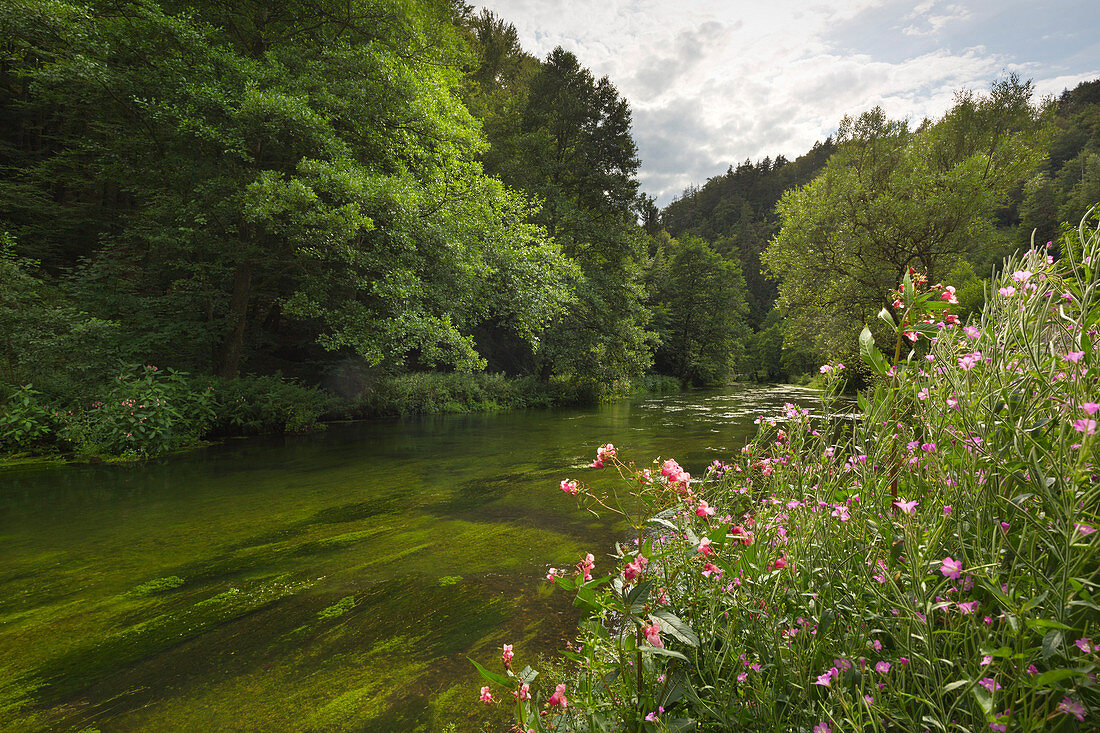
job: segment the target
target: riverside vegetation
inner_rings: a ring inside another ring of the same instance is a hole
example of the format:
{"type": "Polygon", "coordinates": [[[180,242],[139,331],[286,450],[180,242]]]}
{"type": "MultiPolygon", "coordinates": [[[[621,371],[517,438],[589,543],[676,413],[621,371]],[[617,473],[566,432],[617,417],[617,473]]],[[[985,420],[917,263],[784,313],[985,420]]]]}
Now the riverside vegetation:
{"type": "Polygon", "coordinates": [[[538,59],[522,49],[516,27],[492,13],[452,0],[264,2],[21,0],[0,5],[0,413],[0,452],[116,459],[146,457],[221,436],[308,431],[333,418],[593,402],[652,383],[715,386],[735,378],[778,382],[803,377],[824,360],[854,357],[854,335],[899,270],[908,265],[956,285],[961,309],[980,308],[983,275],[1035,228],[1051,240],[1057,223],[1100,198],[1100,81],[1086,82],[1052,100],[1035,100],[1030,84],[1010,75],[982,94],[963,90],[944,117],[911,126],[876,109],[840,122],[838,133],[798,158],[746,161],[661,208],[640,189],[631,110],[610,79],[598,77],[561,47],[538,59]]]}
{"type": "Polygon", "coordinates": [[[512,706],[518,731],[635,731],[728,730],[813,731],[1095,731],[1100,710],[1100,544],[1097,368],[1100,343],[1100,218],[1093,214],[1062,237],[1059,261],[1041,247],[1007,261],[985,306],[965,323],[945,310],[958,301],[954,287],[928,286],[921,273],[909,272],[880,319],[893,336],[885,357],[866,328],[860,338],[860,356],[874,383],[860,394],[855,416],[837,407],[837,392],[852,366],[833,362],[820,368],[826,384],[819,413],[788,406],[781,415],[760,418],[759,434],[729,463],[716,462],[697,480],[668,458],[647,469],[621,460],[612,445],[600,447],[593,468],[612,467],[623,477],[619,488],[603,492],[570,478],[560,488],[592,511],[618,514],[633,527],[633,538],[608,555],[585,553],[571,572],[551,568],[546,580],[571,593],[586,616],[576,641],[547,675],[525,664],[524,649],[505,644],[500,662],[481,659],[482,703],[512,706]]]}

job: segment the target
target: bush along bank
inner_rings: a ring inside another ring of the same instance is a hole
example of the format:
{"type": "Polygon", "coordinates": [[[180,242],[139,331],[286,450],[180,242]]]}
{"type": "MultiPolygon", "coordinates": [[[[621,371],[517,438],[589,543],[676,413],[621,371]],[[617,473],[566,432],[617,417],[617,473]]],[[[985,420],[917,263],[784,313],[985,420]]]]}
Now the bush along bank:
{"type": "Polygon", "coordinates": [[[546,383],[532,377],[508,378],[501,374],[423,372],[378,378],[352,401],[340,400],[317,387],[308,387],[273,376],[250,376],[229,380],[137,365],[124,367],[110,384],[98,390],[92,400],[51,396],[29,384],[13,390],[0,404],[0,456],[71,455],[78,459],[141,460],[220,438],[282,433],[297,434],[323,430],[325,420],[495,411],[560,406],[582,406],[642,393],[679,391],[683,384],[673,377],[649,376],[633,382],[619,382],[603,394],[591,384],[576,384],[557,380],[546,383]]]}
{"type": "Polygon", "coordinates": [[[543,676],[523,663],[523,649],[506,646],[502,658],[482,665],[482,703],[511,705],[521,731],[683,730],[840,731],[1096,731],[1100,715],[1096,673],[1100,653],[1100,534],[1097,430],[1100,231],[1093,222],[1064,237],[1064,258],[1056,264],[1040,250],[1009,261],[982,312],[965,324],[953,324],[940,309],[954,298],[950,288],[924,288],[918,275],[907,276],[888,322],[900,339],[883,354],[865,331],[860,352],[876,383],[860,395],[858,420],[841,418],[835,403],[846,370],[836,364],[821,367],[826,384],[821,411],[813,415],[790,406],[780,415],[761,419],[759,435],[731,463],[712,466],[699,481],[669,459],[645,469],[620,459],[612,445],[601,448],[593,465],[618,471],[624,483],[610,493],[567,478],[560,487],[590,510],[622,514],[637,536],[609,556],[585,555],[571,571],[550,570],[547,579],[574,596],[586,616],[564,662],[543,676]]]}
{"type": "Polygon", "coordinates": [[[89,400],[52,398],[28,384],[12,391],[0,416],[0,456],[68,454],[80,459],[123,461],[155,457],[171,451],[195,446],[214,438],[272,433],[302,433],[324,428],[319,420],[329,408],[330,399],[318,389],[305,387],[274,377],[245,377],[230,381],[159,369],[153,365],[124,367],[113,381],[89,400]]]}

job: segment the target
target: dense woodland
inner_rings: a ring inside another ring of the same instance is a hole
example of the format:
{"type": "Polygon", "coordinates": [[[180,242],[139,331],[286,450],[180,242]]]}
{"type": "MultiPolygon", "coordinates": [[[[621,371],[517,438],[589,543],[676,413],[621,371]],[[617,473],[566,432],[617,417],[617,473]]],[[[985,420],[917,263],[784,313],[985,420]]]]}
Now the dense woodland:
{"type": "Polygon", "coordinates": [[[596,77],[561,47],[541,59],[524,52],[509,21],[453,0],[393,2],[78,2],[30,0],[0,6],[0,382],[6,450],[75,448],[88,453],[154,452],[202,436],[308,428],[320,417],[538,404],[600,398],[662,374],[697,386],[734,379],[788,380],[851,352],[852,336],[883,304],[888,285],[909,265],[957,287],[964,306],[982,305],[982,279],[1000,259],[1036,235],[1044,241],[1100,198],[1100,82],[1089,82],[1049,102],[1037,100],[1026,81],[1002,79],[987,93],[962,92],[945,118],[917,123],[891,120],[879,109],[841,122],[837,133],[798,158],[744,161],[661,209],[640,188],[629,106],[610,79],[596,77]],[[131,426],[161,436],[142,444],[121,420],[128,401],[173,405],[131,426]]]}

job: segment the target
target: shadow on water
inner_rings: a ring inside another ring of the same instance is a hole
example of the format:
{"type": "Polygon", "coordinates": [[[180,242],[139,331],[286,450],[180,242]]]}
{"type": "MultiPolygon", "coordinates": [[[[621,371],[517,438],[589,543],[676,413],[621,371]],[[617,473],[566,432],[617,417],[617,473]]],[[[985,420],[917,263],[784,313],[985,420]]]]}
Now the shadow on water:
{"type": "Polygon", "coordinates": [[[0,471],[0,728],[35,730],[435,730],[452,721],[459,730],[502,729],[502,711],[472,705],[478,685],[467,656],[492,664],[502,643],[514,643],[519,662],[556,650],[575,632],[576,613],[565,594],[551,592],[541,580],[547,566],[569,566],[585,551],[601,558],[620,535],[616,525],[581,511],[557,487],[563,477],[600,482],[611,477],[588,468],[594,446],[613,441],[628,461],[675,457],[693,472],[736,451],[755,430],[756,415],[774,413],[785,399],[809,405],[809,391],[740,386],[719,392],[673,395],[623,402],[592,409],[447,416],[336,425],[320,435],[236,441],[138,466],[74,466],[0,471]]]}

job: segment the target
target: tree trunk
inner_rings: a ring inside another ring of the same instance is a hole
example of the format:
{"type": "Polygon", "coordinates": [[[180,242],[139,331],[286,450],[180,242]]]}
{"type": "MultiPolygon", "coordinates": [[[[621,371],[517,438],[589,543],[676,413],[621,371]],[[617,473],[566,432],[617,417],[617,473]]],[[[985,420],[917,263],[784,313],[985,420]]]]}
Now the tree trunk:
{"type": "Polygon", "coordinates": [[[218,375],[224,379],[233,379],[237,378],[243,343],[243,339],[247,323],[247,311],[251,293],[252,263],[246,260],[238,264],[234,274],[233,292],[231,297],[228,316],[228,328],[224,337],[217,368],[218,375]]]}

